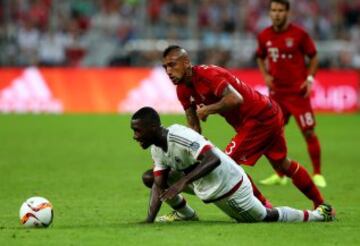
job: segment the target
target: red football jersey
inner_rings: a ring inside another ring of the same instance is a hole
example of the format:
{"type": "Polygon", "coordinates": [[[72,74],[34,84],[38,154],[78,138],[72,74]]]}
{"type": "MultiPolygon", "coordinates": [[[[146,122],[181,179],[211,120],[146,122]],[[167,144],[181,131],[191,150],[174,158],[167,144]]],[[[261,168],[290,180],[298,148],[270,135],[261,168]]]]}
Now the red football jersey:
{"type": "Polygon", "coordinates": [[[258,36],[258,43],[257,56],[263,59],[267,58],[269,66],[269,72],[274,78],[274,91],[281,93],[301,93],[300,85],[306,80],[307,74],[307,70],[305,62],[305,56],[312,57],[317,53],[316,48],[314,43],[308,34],[302,28],[290,23],[286,30],[279,32],[275,32],[271,26],[262,31],[258,36]]]}
{"type": "Polygon", "coordinates": [[[237,108],[221,113],[228,123],[237,131],[241,128],[243,122],[248,118],[256,118],[260,120],[270,117],[274,115],[271,105],[270,99],[256,91],[236,77],[226,69],[212,65],[200,65],[196,66],[193,66],[192,70],[193,74],[191,83],[193,87],[189,87],[184,83],[179,84],[176,89],[178,98],[186,111],[194,102],[197,106],[202,104],[207,105],[215,103],[221,100],[223,91],[229,83],[231,85],[243,96],[245,102],[237,108]]]}

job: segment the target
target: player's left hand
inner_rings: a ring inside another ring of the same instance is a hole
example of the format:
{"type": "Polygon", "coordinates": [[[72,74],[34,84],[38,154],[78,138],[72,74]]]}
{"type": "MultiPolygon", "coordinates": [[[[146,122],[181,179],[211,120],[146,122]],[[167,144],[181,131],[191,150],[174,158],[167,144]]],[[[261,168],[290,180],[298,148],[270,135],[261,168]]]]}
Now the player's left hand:
{"type": "Polygon", "coordinates": [[[208,107],[204,105],[200,105],[200,106],[196,111],[198,118],[203,121],[206,121],[209,114],[208,111],[208,107]]]}
{"type": "Polygon", "coordinates": [[[174,197],[185,189],[186,185],[186,184],[185,180],[181,180],[181,179],[171,186],[165,191],[160,195],[160,200],[163,202],[170,199],[174,198],[174,197]]]}
{"type": "Polygon", "coordinates": [[[301,88],[301,90],[305,89],[306,90],[304,96],[306,98],[310,95],[312,87],[312,83],[310,81],[306,80],[305,80],[303,84],[302,84],[300,88],[301,88]]]}

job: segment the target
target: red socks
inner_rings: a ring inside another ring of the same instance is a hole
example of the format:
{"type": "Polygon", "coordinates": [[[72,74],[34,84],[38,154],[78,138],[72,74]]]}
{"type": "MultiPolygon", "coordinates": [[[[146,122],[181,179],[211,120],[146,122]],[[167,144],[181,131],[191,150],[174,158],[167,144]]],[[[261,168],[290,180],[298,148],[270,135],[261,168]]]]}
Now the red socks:
{"type": "Polygon", "coordinates": [[[314,174],[320,174],[320,168],[321,164],[320,160],[321,156],[321,149],[320,144],[318,138],[314,133],[311,137],[306,138],[307,145],[308,151],[309,154],[312,162],[314,174]]]}
{"type": "Polygon", "coordinates": [[[247,174],[247,176],[249,179],[251,183],[253,191],[254,196],[255,196],[265,207],[270,206],[266,204],[270,204],[264,196],[256,186],[252,179],[250,175],[247,174]]]}
{"type": "Polygon", "coordinates": [[[304,167],[303,167],[298,163],[294,161],[291,161],[291,165],[285,173],[288,177],[292,178],[292,181],[295,186],[306,196],[311,200],[313,201],[315,207],[319,206],[319,205],[324,203],[324,200],[319,190],[315,185],[312,180],[309,174],[304,167]]]}
{"type": "MultiPolygon", "coordinates": [[[[313,170],[313,174],[321,174],[321,150],[320,143],[316,134],[313,134],[311,137],[305,138],[309,155],[312,162],[313,170]]],[[[277,173],[279,177],[283,177],[284,175],[285,174],[277,170],[276,173],[277,173]]]]}
{"type": "Polygon", "coordinates": [[[278,170],[275,170],[275,171],[280,178],[281,176],[281,178],[285,176],[286,175],[282,172],[278,170]]]}

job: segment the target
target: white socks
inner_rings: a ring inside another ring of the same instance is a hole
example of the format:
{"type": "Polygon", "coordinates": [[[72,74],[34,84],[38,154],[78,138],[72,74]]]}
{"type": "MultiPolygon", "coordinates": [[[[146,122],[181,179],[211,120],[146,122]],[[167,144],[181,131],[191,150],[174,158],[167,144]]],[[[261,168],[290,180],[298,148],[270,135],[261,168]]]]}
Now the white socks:
{"type": "Polygon", "coordinates": [[[182,195],[178,194],[172,199],[166,201],[167,204],[175,210],[176,210],[179,216],[186,218],[190,218],[194,216],[195,212],[187,203],[185,199],[182,195]]]}
{"type": "Polygon", "coordinates": [[[311,211],[312,210],[305,210],[303,211],[288,207],[278,207],[274,208],[277,209],[279,213],[279,217],[278,221],[285,222],[297,222],[316,221],[323,221],[324,219],[322,215],[320,214],[315,210],[311,211]]]}

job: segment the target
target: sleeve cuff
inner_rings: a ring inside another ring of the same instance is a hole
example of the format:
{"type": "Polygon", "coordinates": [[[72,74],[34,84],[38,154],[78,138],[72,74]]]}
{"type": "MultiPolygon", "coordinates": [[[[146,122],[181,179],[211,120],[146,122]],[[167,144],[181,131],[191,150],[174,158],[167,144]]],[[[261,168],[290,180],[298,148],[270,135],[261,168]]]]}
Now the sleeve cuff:
{"type": "Polygon", "coordinates": [[[197,158],[198,160],[199,156],[200,156],[204,154],[208,151],[212,149],[214,147],[212,145],[208,144],[206,145],[200,150],[198,155],[197,158]]]}
{"type": "Polygon", "coordinates": [[[215,90],[215,95],[219,97],[221,96],[224,90],[228,84],[226,81],[222,81],[222,83],[221,81],[215,90]]]}
{"type": "Polygon", "coordinates": [[[164,170],[155,170],[153,171],[154,177],[162,176],[165,172],[167,169],[162,169],[164,170]]]}

